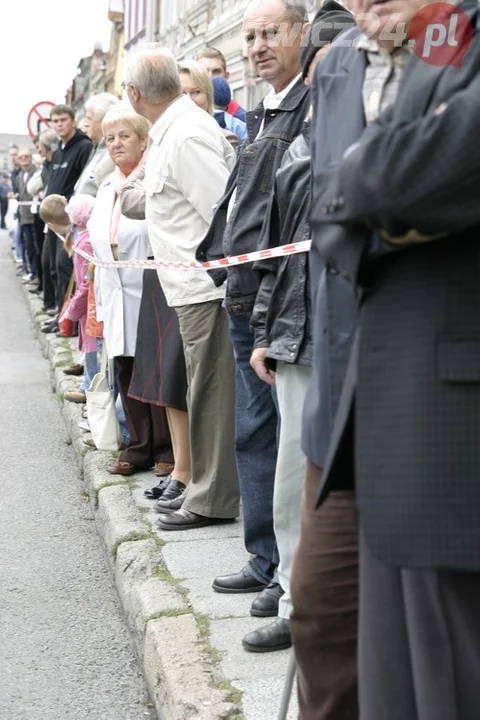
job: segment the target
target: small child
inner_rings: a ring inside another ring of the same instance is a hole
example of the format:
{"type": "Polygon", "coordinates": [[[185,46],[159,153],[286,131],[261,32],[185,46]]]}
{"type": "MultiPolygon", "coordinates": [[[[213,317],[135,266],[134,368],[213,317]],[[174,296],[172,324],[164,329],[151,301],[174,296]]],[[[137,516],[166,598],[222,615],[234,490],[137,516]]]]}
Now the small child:
{"type": "MultiPolygon", "coordinates": [[[[66,198],[56,195],[51,195],[44,199],[40,207],[40,215],[52,231],[66,238],[65,245],[67,252],[71,253],[72,245],[92,255],[93,253],[86,227],[94,206],[95,200],[91,195],[80,194],[71,198],[67,205],[66,198]]],[[[85,353],[84,372],[84,381],[77,391],[71,391],[65,394],[65,399],[75,402],[82,403],[86,402],[85,390],[89,387],[94,376],[98,372],[97,339],[86,334],[85,329],[87,319],[89,282],[88,275],[89,262],[77,253],[73,253],[73,261],[76,290],[69,303],[59,320],[68,319],[78,322],[78,345],[81,352],[85,353]]]]}

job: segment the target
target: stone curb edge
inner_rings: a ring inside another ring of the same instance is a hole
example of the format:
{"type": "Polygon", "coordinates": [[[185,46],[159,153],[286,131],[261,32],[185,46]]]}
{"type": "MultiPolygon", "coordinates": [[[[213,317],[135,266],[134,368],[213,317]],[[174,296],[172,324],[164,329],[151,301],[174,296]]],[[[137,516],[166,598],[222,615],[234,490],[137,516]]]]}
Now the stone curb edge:
{"type": "Polygon", "coordinates": [[[74,362],[73,355],[76,338],[71,340],[40,332],[41,323],[48,318],[41,310],[41,301],[27,292],[25,285],[25,294],[34,330],[44,356],[49,360],[52,372],[52,390],[59,399],[67,432],[66,443],[73,446],[85,488],[85,499],[90,500],[98,531],[104,543],[108,562],[133,643],[159,720],[185,720],[194,717],[198,720],[243,720],[241,693],[221,675],[218,652],[209,644],[209,621],[207,617],[197,614],[188,599],[188,592],[170,573],[162,555],[162,540],[154,534],[149,523],[143,519],[130,490],[135,479],[109,475],[107,468],[112,461],[112,453],[89,450],[84,444],[78,423],[82,418],[80,405],[63,401],[64,392],[76,386],[76,379],[64,375],[62,369],[74,362]]]}

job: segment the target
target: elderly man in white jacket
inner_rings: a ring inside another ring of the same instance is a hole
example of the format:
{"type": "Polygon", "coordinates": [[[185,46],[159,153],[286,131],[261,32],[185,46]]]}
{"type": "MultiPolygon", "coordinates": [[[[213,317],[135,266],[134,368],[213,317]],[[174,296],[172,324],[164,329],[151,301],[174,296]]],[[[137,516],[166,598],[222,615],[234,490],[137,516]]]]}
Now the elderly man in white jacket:
{"type": "MultiPolygon", "coordinates": [[[[136,111],[152,123],[151,142],[145,169],[146,217],[152,250],[156,260],[191,261],[212,220],[214,206],[223,193],[235,159],[234,153],[214,118],[183,95],[175,59],[167,49],[152,49],[137,54],[128,70],[125,84],[130,102],[136,111]]],[[[234,420],[235,378],[233,353],[229,336],[227,316],[223,305],[224,289],[216,287],[206,271],[159,269],[159,279],[168,303],[177,311],[185,353],[189,388],[187,400],[189,412],[192,465],[192,480],[184,494],[166,507],[158,522],[160,528],[166,530],[184,530],[234,520],[239,512],[239,495],[235,453],[234,420]]]]}

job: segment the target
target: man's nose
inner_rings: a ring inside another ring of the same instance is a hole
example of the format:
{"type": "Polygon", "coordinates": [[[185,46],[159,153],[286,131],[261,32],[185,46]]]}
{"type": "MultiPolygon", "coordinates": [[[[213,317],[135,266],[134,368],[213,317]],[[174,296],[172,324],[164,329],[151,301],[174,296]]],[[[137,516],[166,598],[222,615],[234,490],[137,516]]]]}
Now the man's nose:
{"type": "Polygon", "coordinates": [[[254,55],[259,55],[264,53],[268,48],[265,37],[261,34],[256,35],[252,50],[254,55]]]}

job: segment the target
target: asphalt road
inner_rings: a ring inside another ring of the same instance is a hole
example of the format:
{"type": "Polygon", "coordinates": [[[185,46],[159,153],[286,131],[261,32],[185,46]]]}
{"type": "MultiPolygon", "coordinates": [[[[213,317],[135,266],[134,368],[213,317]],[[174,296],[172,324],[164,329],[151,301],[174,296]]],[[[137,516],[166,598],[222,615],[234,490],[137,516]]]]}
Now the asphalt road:
{"type": "Polygon", "coordinates": [[[34,339],[26,304],[10,255],[7,235],[3,230],[0,234],[0,631],[0,720],[138,720],[156,715],[149,704],[146,688],[132,649],[90,510],[82,495],[82,487],[72,449],[65,442],[66,435],[56,396],[51,392],[48,367],[34,339]]]}

